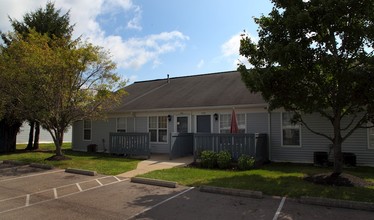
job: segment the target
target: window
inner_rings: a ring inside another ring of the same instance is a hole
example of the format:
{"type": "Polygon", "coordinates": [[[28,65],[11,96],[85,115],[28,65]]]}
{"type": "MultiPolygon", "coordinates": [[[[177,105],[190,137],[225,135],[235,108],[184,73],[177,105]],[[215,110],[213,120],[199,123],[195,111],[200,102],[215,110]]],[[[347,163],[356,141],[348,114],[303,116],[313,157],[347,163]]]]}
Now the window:
{"type": "Polygon", "coordinates": [[[117,132],[126,132],[127,124],[127,118],[125,117],[120,117],[122,118],[117,118],[117,132]]]}
{"type": "MultiPolygon", "coordinates": [[[[230,133],[231,123],[231,114],[220,114],[220,133],[230,133]]],[[[239,130],[238,134],[239,133],[245,133],[246,124],[245,119],[245,114],[236,114],[237,121],[239,130]]]]}
{"type": "Polygon", "coordinates": [[[149,131],[151,135],[151,142],[167,142],[167,116],[152,116],[154,117],[149,117],[149,131]]]}
{"type": "Polygon", "coordinates": [[[283,114],[282,112],[282,146],[301,146],[301,128],[299,124],[293,124],[292,125],[291,120],[293,117],[293,113],[288,112],[284,112],[283,114]]]}
{"type": "MultiPolygon", "coordinates": [[[[374,149],[374,127],[370,127],[372,128],[368,128],[368,148],[370,149],[374,149]]],[[[369,122],[368,126],[372,126],[371,122],[370,124],[369,122]]]]}
{"type": "Polygon", "coordinates": [[[90,127],[92,127],[91,120],[84,120],[83,122],[84,126],[82,127],[84,127],[83,136],[83,140],[91,140],[91,132],[92,128],[90,127]]]}

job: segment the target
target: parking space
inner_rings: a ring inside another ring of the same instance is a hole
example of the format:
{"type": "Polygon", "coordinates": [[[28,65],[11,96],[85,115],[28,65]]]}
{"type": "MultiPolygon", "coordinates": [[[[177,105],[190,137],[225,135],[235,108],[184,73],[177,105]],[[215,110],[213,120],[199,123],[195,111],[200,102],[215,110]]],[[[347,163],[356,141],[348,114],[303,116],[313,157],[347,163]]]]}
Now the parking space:
{"type": "Polygon", "coordinates": [[[207,193],[201,192],[194,188],[180,186],[176,188],[168,188],[132,183],[128,179],[114,176],[87,176],[66,173],[62,170],[45,170],[23,166],[11,166],[4,164],[0,164],[0,219],[218,219],[335,219],[369,219],[373,217],[373,212],[333,208],[301,204],[296,201],[284,198],[268,197],[257,199],[207,193]]]}

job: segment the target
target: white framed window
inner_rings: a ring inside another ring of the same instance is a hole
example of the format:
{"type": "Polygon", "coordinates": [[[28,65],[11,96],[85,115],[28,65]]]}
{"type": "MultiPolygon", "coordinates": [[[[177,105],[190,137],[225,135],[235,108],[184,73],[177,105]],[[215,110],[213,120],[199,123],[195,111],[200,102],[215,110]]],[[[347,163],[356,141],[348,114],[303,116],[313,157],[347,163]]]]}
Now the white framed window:
{"type": "Polygon", "coordinates": [[[125,117],[120,117],[116,119],[117,123],[116,122],[117,130],[116,128],[117,132],[126,132],[127,124],[127,118],[125,117]]]}
{"type": "Polygon", "coordinates": [[[150,142],[166,143],[167,141],[167,116],[152,116],[150,117],[149,118],[149,131],[151,135],[151,139],[150,142]]]}
{"type": "MultiPolygon", "coordinates": [[[[220,133],[230,133],[231,123],[231,113],[227,114],[220,114],[219,123],[220,125],[219,130],[220,128],[220,133]]],[[[238,133],[245,133],[246,129],[246,123],[245,114],[236,114],[237,121],[239,130],[238,133]]]]}
{"type": "Polygon", "coordinates": [[[91,120],[83,120],[83,140],[89,141],[91,140],[92,130],[92,124],[91,120]]]}
{"type": "Polygon", "coordinates": [[[282,146],[291,147],[301,147],[301,128],[300,124],[295,124],[291,123],[291,119],[293,118],[294,114],[290,112],[282,112],[281,117],[281,125],[282,133],[281,131],[282,137],[282,146]]]}
{"type": "MultiPolygon", "coordinates": [[[[374,149],[374,127],[369,128],[367,129],[368,131],[368,149],[374,149]]],[[[372,126],[372,123],[368,123],[368,126],[372,126]]]]}

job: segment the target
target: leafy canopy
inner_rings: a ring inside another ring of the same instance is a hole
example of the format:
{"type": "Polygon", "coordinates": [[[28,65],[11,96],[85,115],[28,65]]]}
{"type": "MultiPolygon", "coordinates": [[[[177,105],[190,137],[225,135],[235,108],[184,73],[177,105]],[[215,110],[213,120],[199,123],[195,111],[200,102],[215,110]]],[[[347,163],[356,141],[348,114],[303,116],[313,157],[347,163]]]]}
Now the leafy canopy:
{"type": "Polygon", "coordinates": [[[350,115],[356,115],[361,112],[364,116],[354,124],[353,128],[357,128],[372,119],[374,103],[374,60],[373,53],[374,31],[374,0],[368,0],[273,0],[274,7],[268,16],[262,16],[254,20],[259,26],[258,34],[260,38],[257,44],[249,38],[244,36],[241,42],[240,54],[248,58],[249,62],[254,68],[248,71],[244,65],[239,66],[244,81],[249,89],[253,92],[261,92],[264,98],[269,104],[271,109],[284,108],[291,111],[307,113],[318,112],[331,121],[350,115]]]}

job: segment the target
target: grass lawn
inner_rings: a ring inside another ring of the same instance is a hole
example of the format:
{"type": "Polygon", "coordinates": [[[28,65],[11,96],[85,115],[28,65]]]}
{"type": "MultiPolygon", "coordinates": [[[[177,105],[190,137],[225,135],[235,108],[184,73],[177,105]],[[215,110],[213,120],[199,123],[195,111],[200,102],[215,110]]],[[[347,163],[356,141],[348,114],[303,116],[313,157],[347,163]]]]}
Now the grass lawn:
{"type": "MultiPolygon", "coordinates": [[[[0,155],[0,160],[13,160],[22,161],[30,163],[36,163],[49,164],[61,169],[70,168],[92,170],[96,171],[101,174],[110,175],[115,175],[129,171],[135,169],[139,161],[135,159],[127,159],[123,157],[118,157],[112,156],[107,154],[97,153],[75,152],[71,150],[71,143],[67,143],[63,145],[63,151],[65,155],[71,158],[71,160],[59,161],[46,161],[45,159],[54,155],[53,151],[55,148],[53,144],[40,144],[40,151],[34,152],[28,152],[19,150],[15,153],[10,154],[0,155]]],[[[24,149],[26,145],[17,145],[17,149],[24,149]]]]}
{"type": "MultiPolygon", "coordinates": [[[[195,186],[208,185],[213,186],[261,191],[266,195],[285,196],[295,198],[302,196],[322,197],[338,199],[361,201],[370,202],[374,202],[374,185],[366,188],[356,187],[337,187],[317,185],[306,181],[302,179],[305,175],[310,175],[329,172],[331,169],[316,167],[310,165],[306,165],[282,163],[274,163],[265,165],[258,169],[246,171],[211,170],[195,168],[175,168],[167,170],[155,171],[147,174],[141,175],[142,177],[153,178],[171,181],[175,181],[182,185],[195,186]]],[[[355,175],[373,183],[374,183],[374,168],[368,167],[359,167],[345,170],[349,174],[355,175]]]]}

